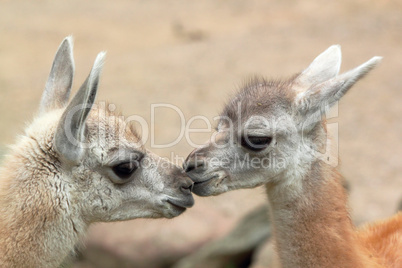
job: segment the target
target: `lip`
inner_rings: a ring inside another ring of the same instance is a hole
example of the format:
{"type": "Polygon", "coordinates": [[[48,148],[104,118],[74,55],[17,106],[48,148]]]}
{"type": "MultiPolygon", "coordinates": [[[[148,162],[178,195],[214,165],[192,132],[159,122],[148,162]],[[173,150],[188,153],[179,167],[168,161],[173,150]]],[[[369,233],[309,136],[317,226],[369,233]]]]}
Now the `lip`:
{"type": "Polygon", "coordinates": [[[198,182],[194,182],[193,193],[200,196],[207,196],[210,194],[208,194],[210,190],[210,183],[218,176],[213,176],[208,179],[198,182]]]}
{"type": "Polygon", "coordinates": [[[219,186],[223,180],[225,180],[228,176],[229,175],[225,172],[218,172],[213,175],[207,179],[205,179],[201,181],[195,181],[193,177],[189,176],[194,182],[193,193],[199,196],[205,196],[216,195],[215,193],[221,192],[216,190],[220,189],[219,188],[219,186]]]}
{"type": "Polygon", "coordinates": [[[194,187],[198,186],[196,187],[198,187],[208,183],[209,182],[213,179],[217,177],[215,176],[214,176],[210,178],[199,182],[194,182],[194,187]]]}
{"type": "Polygon", "coordinates": [[[185,207],[179,206],[175,204],[168,200],[167,203],[168,203],[175,209],[173,210],[177,212],[174,213],[178,213],[178,215],[184,212],[187,208],[185,207]]]}
{"type": "Polygon", "coordinates": [[[175,207],[183,210],[183,212],[186,208],[190,208],[192,207],[194,203],[194,199],[192,198],[191,197],[191,201],[183,201],[175,199],[170,198],[166,200],[168,201],[167,202],[175,207]]]}
{"type": "Polygon", "coordinates": [[[213,175],[207,179],[200,181],[195,181],[193,177],[191,175],[190,177],[193,181],[194,182],[194,186],[196,186],[197,184],[197,186],[205,184],[216,178],[218,178],[221,176],[218,174],[214,174],[216,175],[213,175]]]}

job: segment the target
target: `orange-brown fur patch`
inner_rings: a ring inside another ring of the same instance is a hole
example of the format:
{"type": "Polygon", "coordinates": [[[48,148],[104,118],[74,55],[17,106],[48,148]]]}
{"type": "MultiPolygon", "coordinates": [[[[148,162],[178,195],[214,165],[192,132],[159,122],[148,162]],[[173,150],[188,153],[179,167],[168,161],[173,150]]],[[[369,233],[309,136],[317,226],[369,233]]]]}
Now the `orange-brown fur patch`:
{"type": "Polygon", "coordinates": [[[364,226],[357,231],[357,236],[361,245],[361,247],[367,249],[370,257],[374,257],[381,261],[385,267],[398,268],[402,267],[402,211],[391,217],[391,218],[373,223],[370,223],[364,226]]]}

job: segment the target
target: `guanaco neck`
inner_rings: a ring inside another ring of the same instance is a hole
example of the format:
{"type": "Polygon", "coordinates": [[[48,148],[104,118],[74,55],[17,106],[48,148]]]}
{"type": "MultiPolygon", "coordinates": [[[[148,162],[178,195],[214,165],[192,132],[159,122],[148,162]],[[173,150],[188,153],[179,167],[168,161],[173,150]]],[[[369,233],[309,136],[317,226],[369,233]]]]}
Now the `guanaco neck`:
{"type": "Polygon", "coordinates": [[[270,210],[279,257],[283,268],[310,267],[318,267],[322,268],[329,267],[363,267],[358,257],[358,249],[355,245],[354,227],[350,219],[347,207],[347,197],[342,182],[342,178],[335,169],[317,159],[308,165],[304,173],[297,173],[291,169],[285,171],[275,182],[266,185],[267,192],[270,205],[270,210]]]}
{"type": "Polygon", "coordinates": [[[57,267],[74,248],[75,244],[79,242],[80,238],[85,232],[87,225],[75,216],[76,212],[68,193],[71,186],[62,179],[57,170],[57,163],[46,154],[42,153],[43,148],[30,138],[24,138],[22,149],[15,148],[13,155],[6,158],[0,171],[0,267],[57,267]]]}

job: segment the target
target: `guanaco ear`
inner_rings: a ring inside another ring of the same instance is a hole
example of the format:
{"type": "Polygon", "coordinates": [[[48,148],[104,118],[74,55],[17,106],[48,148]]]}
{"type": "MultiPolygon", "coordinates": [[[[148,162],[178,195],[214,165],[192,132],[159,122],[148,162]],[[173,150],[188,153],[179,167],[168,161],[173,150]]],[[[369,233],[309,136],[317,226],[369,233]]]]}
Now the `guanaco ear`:
{"type": "Polygon", "coordinates": [[[311,86],[328,80],[336,76],[339,72],[341,64],[341,49],[339,45],[333,45],[330,47],[315,58],[313,62],[295,79],[295,83],[301,90],[310,88],[311,86]]]}
{"type": "Polygon", "coordinates": [[[301,115],[305,116],[307,121],[311,123],[321,121],[321,115],[338,101],[339,101],[341,97],[345,95],[348,90],[359,80],[362,78],[370,71],[381,61],[382,57],[378,57],[376,56],[359,66],[347,72],[317,84],[313,84],[307,89],[296,96],[295,103],[296,108],[300,113],[301,115]]]}
{"type": "Polygon", "coordinates": [[[85,147],[84,141],[84,137],[86,125],[85,123],[88,115],[93,105],[96,96],[100,74],[104,62],[105,52],[102,52],[98,54],[91,71],[89,75],[84,83],[69,104],[63,114],[59,122],[54,139],[55,148],[57,152],[67,160],[74,163],[78,163],[81,159],[83,155],[85,147]]]}
{"type": "Polygon", "coordinates": [[[42,114],[52,110],[65,107],[69,98],[70,93],[73,80],[74,70],[73,48],[72,37],[70,36],[65,38],[59,47],[56,53],[52,66],[41,100],[40,104],[39,113],[42,114]]]}

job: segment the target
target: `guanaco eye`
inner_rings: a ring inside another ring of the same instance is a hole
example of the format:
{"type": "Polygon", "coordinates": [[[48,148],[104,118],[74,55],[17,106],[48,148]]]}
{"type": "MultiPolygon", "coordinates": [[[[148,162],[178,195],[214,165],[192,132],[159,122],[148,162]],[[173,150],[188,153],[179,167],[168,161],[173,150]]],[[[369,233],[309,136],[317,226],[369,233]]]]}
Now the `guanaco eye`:
{"type": "Polygon", "coordinates": [[[268,147],[272,140],[272,137],[254,136],[242,136],[241,140],[241,144],[243,147],[252,151],[261,151],[268,147]]]}
{"type": "Polygon", "coordinates": [[[131,176],[138,167],[138,161],[135,161],[131,162],[125,162],[112,167],[113,172],[121,179],[125,180],[131,177],[131,176]]]}

